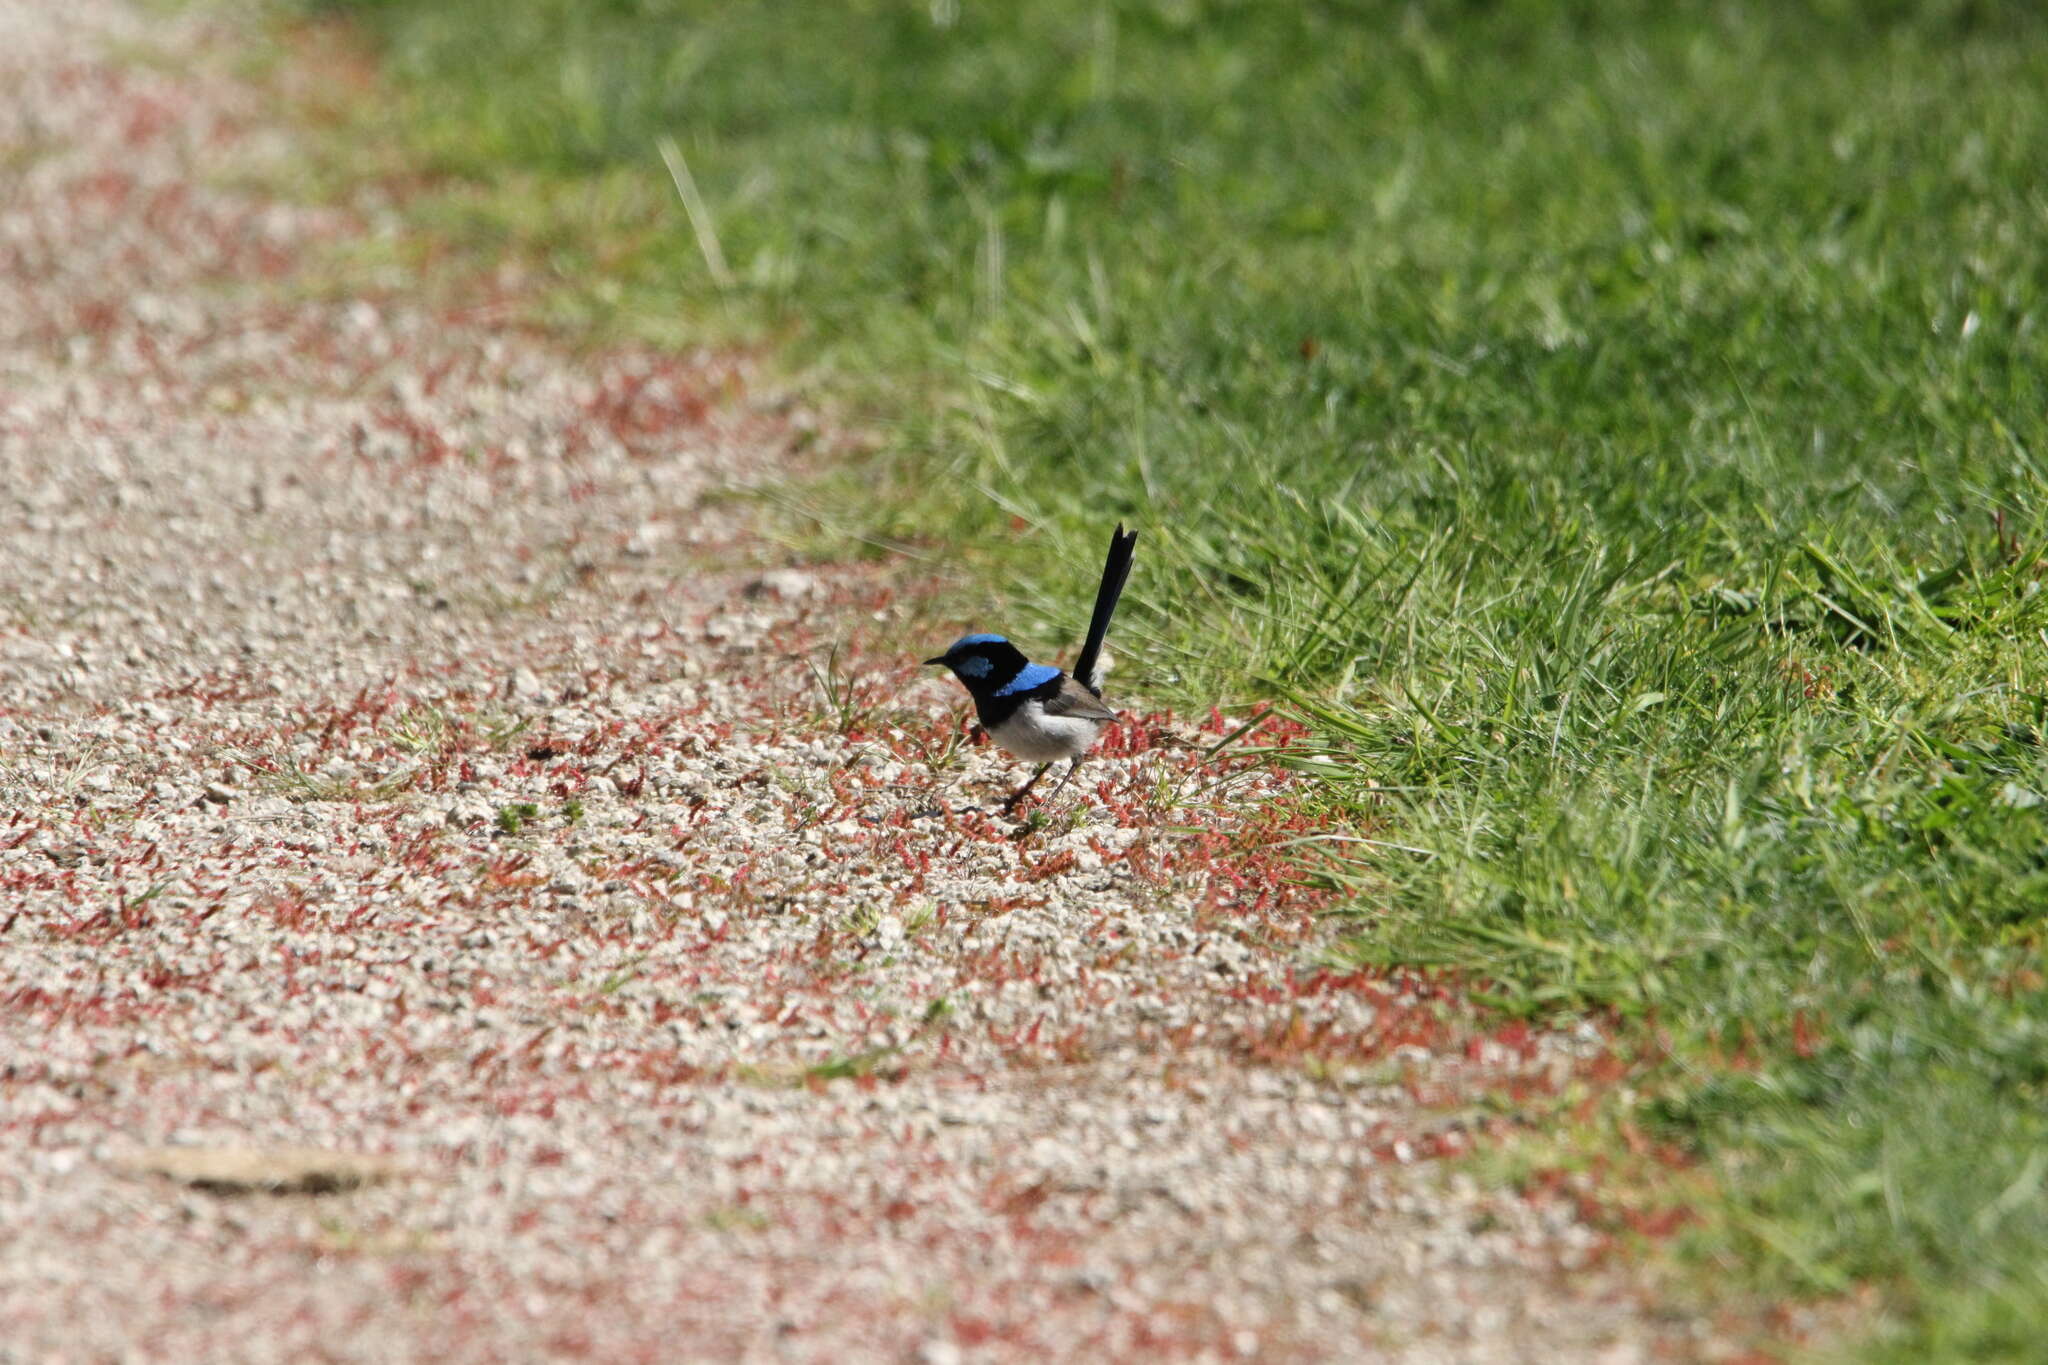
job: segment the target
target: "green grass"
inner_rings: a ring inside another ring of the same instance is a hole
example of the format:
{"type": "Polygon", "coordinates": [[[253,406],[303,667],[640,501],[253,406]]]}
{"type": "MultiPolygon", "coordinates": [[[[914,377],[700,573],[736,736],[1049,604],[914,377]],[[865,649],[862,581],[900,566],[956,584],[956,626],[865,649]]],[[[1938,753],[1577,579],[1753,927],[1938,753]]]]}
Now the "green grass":
{"type": "Polygon", "coordinates": [[[1994,0],[1900,3],[1241,2],[765,4],[762,0],[330,0],[374,36],[395,78],[392,147],[439,178],[416,210],[442,238],[540,264],[555,317],[657,337],[768,339],[885,425],[879,462],[813,494],[840,532],[959,546],[1033,641],[1071,633],[1112,521],[1144,528],[1118,681],[1181,702],[1280,694],[1313,718],[1336,794],[1408,847],[1358,867],[1357,958],[1464,969],[1507,1011],[1612,1010],[1670,1034],[1675,1051],[1632,1115],[1709,1156],[1731,1195],[1700,1249],[1793,1293],[1875,1284],[1899,1316],[1877,1359],[2034,1359],[2048,1307],[2047,614],[2040,588],[2048,437],[2048,16],[1994,0]],[[656,147],[673,137],[702,203],[693,231],[656,147]]]}

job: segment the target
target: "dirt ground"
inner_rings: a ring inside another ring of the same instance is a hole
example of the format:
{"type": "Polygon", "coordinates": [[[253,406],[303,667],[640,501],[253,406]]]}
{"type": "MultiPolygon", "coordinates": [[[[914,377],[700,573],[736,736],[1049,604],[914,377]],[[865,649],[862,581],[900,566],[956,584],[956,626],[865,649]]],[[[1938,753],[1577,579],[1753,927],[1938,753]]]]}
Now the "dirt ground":
{"type": "Polygon", "coordinates": [[[756,531],[741,490],[782,476],[806,395],[769,391],[745,355],[573,354],[488,312],[437,316],[386,275],[341,298],[302,287],[309,264],[402,226],[375,204],[310,209],[222,188],[308,152],[231,69],[232,27],[102,0],[0,0],[0,1129],[0,1360],[980,1360],[1208,1358],[1615,1362],[1728,1355],[1713,1325],[1654,1303],[1567,1180],[1528,1194],[1483,1188],[1444,1162],[1513,1128],[1516,1103],[1610,1081],[1618,1065],[1596,1029],[1538,1032],[1477,1015],[1440,984],[1320,968],[1327,896],[1295,879],[1285,846],[1305,828],[1277,771],[1204,753],[1244,718],[1131,715],[1037,829],[993,809],[1015,766],[965,737],[958,688],[888,651],[930,592],[902,567],[797,565],[756,531]]]}

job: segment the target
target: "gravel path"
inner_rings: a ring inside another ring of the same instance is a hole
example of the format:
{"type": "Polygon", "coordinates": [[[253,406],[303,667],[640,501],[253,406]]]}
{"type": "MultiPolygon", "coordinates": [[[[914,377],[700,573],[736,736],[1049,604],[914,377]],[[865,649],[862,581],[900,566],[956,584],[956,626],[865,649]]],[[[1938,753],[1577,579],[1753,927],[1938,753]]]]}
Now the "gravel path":
{"type": "Polygon", "coordinates": [[[1319,892],[1290,882],[1276,847],[1300,828],[1281,778],[1201,756],[1238,719],[1131,716],[1047,827],[1026,830],[988,811],[1011,766],[962,740],[963,698],[895,653],[924,609],[900,571],[787,565],[727,492],[774,475],[793,439],[789,400],[760,398],[744,356],[568,355],[523,332],[413,310],[395,289],[334,302],[292,287],[305,263],[386,226],[371,212],[314,211],[221,191],[222,175],[299,154],[221,57],[230,37],[108,0],[0,0],[0,1359],[1148,1359],[1629,1360],[1710,1354],[1705,1328],[1646,1308],[1610,1237],[1578,1220],[1581,1200],[1484,1191],[1431,1165],[1500,1129],[1512,1098],[1613,1078],[1602,1038],[1499,1027],[1431,984],[1315,970],[1319,892]]]}

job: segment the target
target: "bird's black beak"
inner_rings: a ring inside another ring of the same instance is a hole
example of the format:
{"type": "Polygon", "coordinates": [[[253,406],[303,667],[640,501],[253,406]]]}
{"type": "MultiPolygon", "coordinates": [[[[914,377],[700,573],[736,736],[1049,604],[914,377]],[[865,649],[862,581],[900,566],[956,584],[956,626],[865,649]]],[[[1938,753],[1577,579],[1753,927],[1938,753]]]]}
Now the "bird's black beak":
{"type": "Polygon", "coordinates": [[[940,665],[944,665],[947,661],[944,656],[939,656],[922,661],[924,666],[940,665]]]}

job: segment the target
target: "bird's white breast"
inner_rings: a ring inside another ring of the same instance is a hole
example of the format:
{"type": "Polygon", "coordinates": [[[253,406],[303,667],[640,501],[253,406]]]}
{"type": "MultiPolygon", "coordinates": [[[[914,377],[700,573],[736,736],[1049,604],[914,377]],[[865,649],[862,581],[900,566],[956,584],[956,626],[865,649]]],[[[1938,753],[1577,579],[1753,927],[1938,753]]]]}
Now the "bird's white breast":
{"type": "Polygon", "coordinates": [[[1104,724],[1101,720],[1082,717],[1048,715],[1039,700],[1026,701],[1002,724],[988,728],[991,738],[1009,754],[1028,761],[1047,762],[1080,756],[1094,744],[1104,724]]]}

